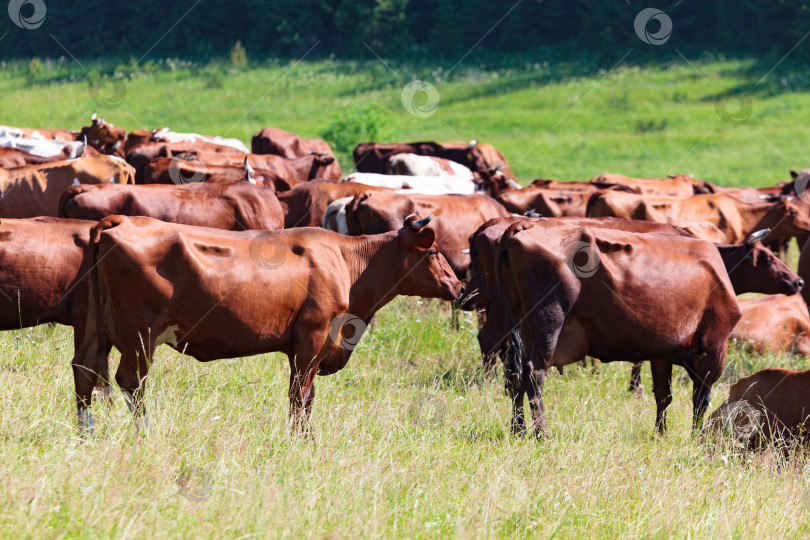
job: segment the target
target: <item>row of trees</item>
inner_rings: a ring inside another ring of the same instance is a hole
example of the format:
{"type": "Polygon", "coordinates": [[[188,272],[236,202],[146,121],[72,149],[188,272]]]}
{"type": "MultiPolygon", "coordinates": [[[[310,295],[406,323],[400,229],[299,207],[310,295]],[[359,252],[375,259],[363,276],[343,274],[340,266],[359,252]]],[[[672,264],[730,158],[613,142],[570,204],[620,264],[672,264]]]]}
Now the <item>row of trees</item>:
{"type": "MultiPolygon", "coordinates": [[[[810,28],[810,0],[731,0],[662,2],[656,6],[672,20],[672,37],[660,46],[644,45],[633,28],[637,13],[651,4],[634,0],[520,0],[516,3],[487,0],[293,0],[269,3],[264,0],[208,0],[113,2],[106,0],[61,1],[51,0],[12,0],[29,19],[36,11],[38,2],[48,10],[40,27],[26,30],[2,16],[0,35],[8,33],[0,48],[0,58],[65,55],[57,40],[77,57],[131,56],[172,57],[204,58],[224,55],[238,39],[252,57],[298,57],[317,43],[312,56],[371,57],[369,49],[386,58],[412,58],[421,54],[457,59],[479,43],[477,51],[494,54],[533,51],[546,46],[569,54],[592,54],[618,58],[631,47],[648,55],[673,55],[676,50],[693,54],[705,51],[781,56],[797,44],[810,28]]],[[[810,60],[810,40],[795,50],[796,58],[810,60]]],[[[655,32],[657,23],[653,21],[649,29],[655,32]]]]}

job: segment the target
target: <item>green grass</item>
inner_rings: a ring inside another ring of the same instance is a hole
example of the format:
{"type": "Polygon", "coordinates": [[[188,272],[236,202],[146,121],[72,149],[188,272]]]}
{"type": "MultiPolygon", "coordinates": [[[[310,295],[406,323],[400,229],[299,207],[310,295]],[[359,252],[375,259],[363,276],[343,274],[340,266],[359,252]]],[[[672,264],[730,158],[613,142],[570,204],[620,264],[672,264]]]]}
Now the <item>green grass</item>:
{"type": "MultiPolygon", "coordinates": [[[[599,375],[573,366],[551,375],[545,389],[551,437],[541,442],[509,436],[509,405],[500,375],[488,377],[480,368],[475,319],[464,314],[460,331],[451,331],[447,305],[403,297],[382,310],[343,371],[318,380],[311,438],[291,437],[286,426],[288,363],[280,354],[200,364],[165,347],[158,349],[147,385],[146,401],[154,432],[139,437],[119,393],[111,407],[95,406],[97,436],[85,441],[76,434],[71,367],[72,333],[69,329],[44,327],[0,334],[0,531],[15,537],[339,537],[646,537],[806,537],[810,473],[772,453],[744,455],[730,447],[701,444],[690,435],[691,385],[677,367],[669,434],[663,438],[653,435],[654,406],[648,369],[644,373],[645,397],[626,395],[629,364],[604,365],[599,375]]],[[[537,176],[583,180],[605,171],[652,176],[681,171],[724,184],[760,185],[786,179],[788,169],[802,167],[810,96],[794,85],[768,81],[753,91],[751,119],[737,126],[723,122],[715,112],[715,97],[734,88],[753,88],[760,76],[745,62],[697,62],[708,81],[687,66],[629,68],[577,78],[564,67],[492,72],[463,68],[448,81],[433,79],[434,66],[395,66],[398,78],[377,64],[322,62],[262,66],[219,77],[222,67],[151,69],[126,82],[127,96],[120,108],[103,110],[108,120],[128,128],[170,125],[174,129],[248,138],[262,126],[274,125],[312,137],[324,132],[335,109],[376,102],[385,109],[380,131],[384,140],[477,138],[501,148],[525,182],[537,176]],[[399,101],[402,86],[415,77],[434,82],[442,97],[437,113],[427,119],[408,115],[399,101]]],[[[0,74],[1,121],[10,125],[78,128],[94,107],[77,67],[46,64],[46,71],[33,83],[24,76],[25,65],[12,65],[0,74]]],[[[739,376],[767,366],[806,367],[804,358],[751,355],[733,348],[722,381],[715,386],[713,409],[739,376]]]]}

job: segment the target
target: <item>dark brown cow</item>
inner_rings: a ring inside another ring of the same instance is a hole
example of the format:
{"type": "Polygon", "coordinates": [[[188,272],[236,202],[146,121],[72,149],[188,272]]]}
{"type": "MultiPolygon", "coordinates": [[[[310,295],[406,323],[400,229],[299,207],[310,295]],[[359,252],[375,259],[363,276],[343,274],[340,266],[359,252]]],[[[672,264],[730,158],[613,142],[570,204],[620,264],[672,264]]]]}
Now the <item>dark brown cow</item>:
{"type": "Polygon", "coordinates": [[[749,204],[728,196],[711,194],[688,197],[673,197],[640,195],[612,192],[598,192],[590,198],[587,211],[589,217],[620,217],[665,223],[690,222],[700,222],[704,221],[712,223],[725,233],[729,243],[741,243],[753,232],[764,229],[772,229],[765,241],[788,240],[793,237],[807,234],[810,229],[810,218],[803,214],[795,202],[786,199],[775,203],[767,203],[749,204]]]}
{"type": "MultiPolygon", "coordinates": [[[[314,376],[335,373],[344,367],[374,313],[399,294],[454,300],[463,288],[436,247],[436,232],[427,225],[430,220],[409,216],[399,230],[380,235],[349,238],[314,227],[272,232],[262,231],[233,232],[165,223],[142,217],[113,216],[103,219],[93,231],[90,261],[93,272],[92,306],[85,338],[76,350],[77,363],[89,373],[103,375],[107,372],[106,350],[113,345],[121,352],[121,361],[115,378],[137,417],[144,415],[143,389],[155,348],[163,342],[201,361],[242,357],[276,351],[287,354],[291,367],[289,397],[294,425],[305,428],[314,396],[314,376]]],[[[80,426],[89,424],[89,410],[95,376],[76,379],[80,426]]]]}
{"type": "Polygon", "coordinates": [[[349,197],[371,191],[392,191],[387,188],[376,187],[348,182],[335,182],[317,179],[300,184],[289,191],[277,193],[277,195],[285,216],[285,228],[302,227],[320,227],[323,222],[325,212],[330,203],[342,198],[349,197]]]}
{"type": "Polygon", "coordinates": [[[232,147],[203,142],[190,143],[184,142],[178,143],[148,142],[137,145],[127,152],[126,161],[135,168],[135,183],[144,184],[144,172],[147,165],[156,158],[163,157],[173,158],[178,155],[185,154],[199,155],[203,153],[224,153],[235,154],[244,160],[244,155],[232,147]]]}
{"type": "Polygon", "coordinates": [[[805,446],[810,442],[810,395],[807,390],[810,386],[810,371],[794,371],[778,368],[767,368],[740,379],[730,387],[728,399],[708,418],[705,432],[709,434],[726,431],[748,449],[755,450],[763,447],[770,443],[776,443],[786,451],[797,444],[805,446]]]}
{"type": "Polygon", "coordinates": [[[774,294],[755,299],[739,300],[742,316],[732,334],[732,339],[746,346],[758,354],[774,353],[782,354],[795,352],[803,356],[810,356],[810,317],[807,306],[799,295],[774,294]]]}
{"type": "Polygon", "coordinates": [[[87,144],[102,154],[114,155],[124,158],[126,155],[126,143],[128,135],[124,129],[104,121],[103,115],[99,121],[95,113],[92,114],[90,126],[83,127],[80,133],[78,140],[86,136],[87,144]]]}
{"type": "Polygon", "coordinates": [[[666,431],[666,410],[671,402],[671,365],[682,365],[693,380],[693,426],[698,429],[709,402],[711,387],[722,372],[729,335],[740,316],[734,292],[716,247],[711,243],[697,239],[653,233],[641,234],[601,228],[573,226],[560,220],[540,220],[533,223],[518,223],[510,226],[499,241],[495,266],[511,327],[507,382],[513,401],[513,430],[523,430],[523,393],[529,396],[535,434],[540,437],[547,432],[542,393],[548,369],[553,365],[567,365],[589,355],[603,361],[651,361],[657,407],[656,426],[660,432],[666,431]]]}
{"type": "MultiPolygon", "coordinates": [[[[198,158],[194,155],[190,155],[173,158],[157,158],[148,164],[144,172],[144,184],[180,184],[204,182],[211,183],[234,182],[248,180],[246,176],[244,162],[230,161],[223,165],[210,164],[201,160],[207,157],[198,158]]],[[[275,191],[287,191],[306,181],[279,177],[272,170],[265,168],[253,168],[253,180],[258,185],[266,186],[275,191]]]]}
{"type": "Polygon", "coordinates": [[[401,192],[368,192],[357,196],[345,207],[346,224],[349,235],[378,234],[396,229],[403,216],[419,211],[425,214],[432,214],[440,218],[437,225],[438,243],[440,250],[460,279],[466,279],[470,264],[470,257],[468,252],[470,235],[482,224],[488,220],[497,217],[506,217],[510,215],[495,199],[482,195],[435,195],[409,194],[401,192]]]}
{"type": "Polygon", "coordinates": [[[272,189],[243,182],[210,184],[206,183],[179,185],[79,185],[68,188],[62,196],[60,203],[61,217],[92,220],[100,220],[109,215],[145,216],[168,222],[209,227],[232,231],[247,230],[274,230],[283,228],[283,215],[281,207],[272,189]]]}
{"type": "Polygon", "coordinates": [[[383,144],[379,143],[364,143],[357,146],[353,153],[356,168],[357,172],[369,172],[383,174],[387,174],[389,158],[394,155],[404,153],[411,153],[419,155],[439,157],[451,160],[466,166],[474,173],[478,173],[486,178],[496,168],[510,179],[516,182],[517,180],[500,152],[490,147],[485,150],[480,149],[486,145],[478,145],[475,140],[470,143],[461,143],[457,142],[447,143],[425,142],[383,144]]]}
{"type": "Polygon", "coordinates": [[[43,157],[32,154],[21,149],[0,147],[0,168],[9,168],[27,165],[48,163],[65,159],[63,156],[47,157],[43,157]]]}
{"type": "Polygon", "coordinates": [[[251,143],[251,153],[256,154],[271,154],[280,156],[290,159],[300,158],[312,154],[329,156],[335,160],[325,168],[321,177],[330,180],[341,180],[342,172],[331,148],[327,143],[319,139],[307,139],[281,129],[267,127],[253,135],[251,143]]]}

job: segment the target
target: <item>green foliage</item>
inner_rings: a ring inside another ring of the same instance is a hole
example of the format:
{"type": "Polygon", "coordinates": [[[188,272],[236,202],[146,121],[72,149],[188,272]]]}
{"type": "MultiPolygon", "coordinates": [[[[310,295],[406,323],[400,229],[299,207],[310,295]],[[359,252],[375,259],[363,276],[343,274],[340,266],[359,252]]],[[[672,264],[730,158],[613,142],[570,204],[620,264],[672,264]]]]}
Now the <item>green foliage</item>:
{"type": "Polygon", "coordinates": [[[232,66],[236,68],[243,68],[247,66],[248,60],[246,52],[241,42],[237,40],[231,49],[230,54],[230,61],[232,66]]]}
{"type": "Polygon", "coordinates": [[[383,108],[376,104],[367,104],[365,105],[353,105],[345,108],[333,114],[327,128],[323,133],[323,139],[330,144],[338,156],[349,156],[356,145],[360,143],[378,141],[379,129],[383,119],[382,114],[383,108]]]}

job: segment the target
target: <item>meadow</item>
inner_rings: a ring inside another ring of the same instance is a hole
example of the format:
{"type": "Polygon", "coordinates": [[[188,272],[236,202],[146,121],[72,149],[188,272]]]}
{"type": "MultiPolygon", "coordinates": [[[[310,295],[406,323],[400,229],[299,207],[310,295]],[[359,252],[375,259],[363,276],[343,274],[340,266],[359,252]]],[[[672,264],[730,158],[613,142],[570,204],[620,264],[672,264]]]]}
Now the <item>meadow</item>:
{"type": "MultiPolygon", "coordinates": [[[[72,330],[46,326],[0,334],[0,531],[6,536],[45,538],[162,537],[498,537],[802,537],[810,532],[810,470],[800,458],[785,460],[775,451],[749,455],[732,446],[701,444],[691,433],[691,385],[684,371],[677,367],[667,437],[653,434],[654,408],[648,368],[644,367],[644,397],[628,395],[629,363],[603,364],[600,373],[573,365],[549,377],[545,396],[551,436],[543,441],[511,436],[501,373],[486,374],[481,366],[474,316],[463,314],[459,330],[451,329],[448,305],[415,298],[399,298],[381,310],[343,371],[317,380],[311,437],[290,436],[287,424],[288,361],[279,354],[201,364],[166,347],[158,348],[147,384],[146,401],[153,430],[139,436],[119,393],[111,406],[95,406],[96,435],[83,440],[77,433],[71,368],[72,330]]],[[[810,105],[802,71],[767,75],[752,62],[715,60],[649,67],[624,66],[579,77],[582,67],[534,62],[496,70],[461,65],[448,76],[439,66],[325,61],[293,63],[267,61],[240,68],[171,62],[137,67],[105,98],[94,97],[86,76],[119,71],[107,64],[77,66],[69,60],[47,62],[32,72],[30,63],[5,64],[0,72],[2,122],[10,125],[79,128],[95,108],[109,120],[128,129],[161,127],[249,139],[262,126],[273,125],[310,137],[322,135],[348,109],[356,117],[364,106],[379,119],[378,140],[477,140],[499,147],[525,184],[534,178],[587,179],[605,171],[650,176],[684,172],[724,185],[764,185],[787,179],[788,169],[804,167],[804,128],[810,105]],[[402,105],[402,87],[414,78],[430,82],[441,95],[435,114],[424,117],[409,114],[402,105]]],[[[735,345],[713,394],[712,411],[724,400],[731,382],[764,366],[806,367],[803,357],[751,355],[735,345]]]]}

